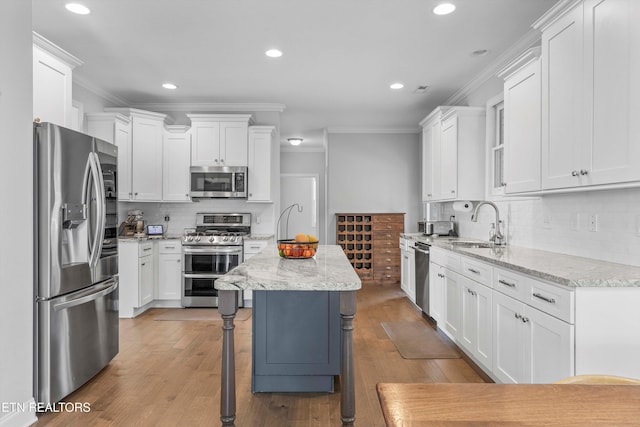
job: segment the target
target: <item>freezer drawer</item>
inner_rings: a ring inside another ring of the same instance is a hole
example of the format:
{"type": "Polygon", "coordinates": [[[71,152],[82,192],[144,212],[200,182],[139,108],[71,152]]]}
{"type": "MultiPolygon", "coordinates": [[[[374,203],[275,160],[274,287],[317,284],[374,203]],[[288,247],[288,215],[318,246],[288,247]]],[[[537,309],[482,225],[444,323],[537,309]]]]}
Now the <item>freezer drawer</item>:
{"type": "Polygon", "coordinates": [[[118,341],[119,328],[118,323],[118,276],[108,280],[79,291],[56,298],[37,301],[36,346],[37,356],[35,362],[34,388],[37,402],[52,403],[59,401],[92,378],[113,359],[119,350],[118,341]]]}

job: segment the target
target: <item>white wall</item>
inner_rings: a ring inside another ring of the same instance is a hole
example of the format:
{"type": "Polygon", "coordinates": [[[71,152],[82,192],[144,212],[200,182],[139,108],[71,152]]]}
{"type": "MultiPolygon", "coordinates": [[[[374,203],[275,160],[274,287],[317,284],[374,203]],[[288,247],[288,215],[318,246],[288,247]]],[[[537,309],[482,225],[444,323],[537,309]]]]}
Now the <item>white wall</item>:
{"type": "MultiPolygon", "coordinates": [[[[640,236],[636,231],[640,213],[640,189],[623,189],[549,195],[521,200],[506,198],[494,200],[500,209],[501,219],[504,218],[509,244],[620,263],[640,266],[640,236]],[[598,232],[588,232],[587,217],[592,214],[598,215],[598,232]]],[[[459,226],[459,234],[464,237],[487,240],[491,222],[495,222],[492,208],[482,207],[477,224],[470,221],[470,213],[453,212],[451,203],[444,203],[443,219],[455,213],[459,226]]],[[[467,96],[468,105],[484,106],[486,101],[502,91],[502,81],[494,77],[467,96]]]]}
{"type": "Polygon", "coordinates": [[[420,192],[421,179],[420,134],[329,134],[328,155],[328,208],[329,214],[328,223],[330,243],[335,243],[335,218],[336,212],[405,212],[405,232],[416,232],[421,209],[420,192]]]}
{"type": "Polygon", "coordinates": [[[326,241],[326,237],[325,211],[326,207],[325,176],[325,152],[294,152],[288,151],[281,153],[281,173],[300,174],[304,173],[313,174],[317,174],[319,178],[319,232],[321,239],[326,241]]]}
{"type": "MultiPolygon", "coordinates": [[[[0,212],[0,234],[4,241],[0,249],[0,405],[17,405],[33,402],[32,378],[33,364],[33,282],[32,185],[32,65],[31,2],[22,0],[1,0],[0,5],[0,56],[2,63],[0,71],[0,144],[3,153],[0,157],[0,194],[2,201],[0,212]]],[[[27,411],[14,410],[10,406],[6,408],[0,407],[0,426],[25,426],[35,421],[35,414],[27,411]]]]}

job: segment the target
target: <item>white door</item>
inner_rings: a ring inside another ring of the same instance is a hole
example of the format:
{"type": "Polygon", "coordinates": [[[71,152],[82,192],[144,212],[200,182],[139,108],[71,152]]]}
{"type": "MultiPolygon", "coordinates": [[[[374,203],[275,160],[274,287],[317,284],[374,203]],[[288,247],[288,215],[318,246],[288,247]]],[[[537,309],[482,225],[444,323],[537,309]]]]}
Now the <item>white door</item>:
{"type": "Polygon", "coordinates": [[[297,207],[292,208],[289,216],[285,213],[281,218],[277,239],[292,238],[298,233],[312,234],[319,237],[319,227],[318,222],[319,214],[318,193],[319,195],[318,183],[319,179],[318,175],[308,174],[281,174],[281,209],[284,210],[289,206],[295,203],[299,204],[303,212],[299,212],[297,207]],[[288,231],[287,228],[287,216],[288,218],[288,231]]]}

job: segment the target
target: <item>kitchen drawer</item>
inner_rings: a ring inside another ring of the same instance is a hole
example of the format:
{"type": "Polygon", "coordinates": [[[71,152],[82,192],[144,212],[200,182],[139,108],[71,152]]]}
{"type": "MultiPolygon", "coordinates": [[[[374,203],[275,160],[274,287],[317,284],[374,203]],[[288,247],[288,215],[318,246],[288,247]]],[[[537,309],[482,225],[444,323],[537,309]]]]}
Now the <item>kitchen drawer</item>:
{"type": "Polygon", "coordinates": [[[143,242],[139,243],[139,257],[141,257],[154,254],[153,253],[153,242],[151,241],[146,241],[148,242],[143,242]]]}
{"type": "Polygon", "coordinates": [[[268,245],[268,241],[266,240],[245,240],[244,243],[244,249],[245,253],[258,253],[268,245]]]}
{"type": "Polygon", "coordinates": [[[460,273],[465,276],[486,286],[491,287],[492,285],[492,276],[493,266],[461,255],[461,268],[460,273]]]}
{"type": "Polygon", "coordinates": [[[169,239],[167,240],[163,240],[158,243],[159,249],[159,253],[163,253],[177,254],[181,253],[182,249],[181,242],[179,239],[169,239]]]}
{"type": "Polygon", "coordinates": [[[497,267],[493,267],[493,274],[492,285],[493,289],[510,296],[522,302],[526,302],[527,296],[529,294],[530,286],[530,277],[517,273],[513,271],[497,267]]]}
{"type": "Polygon", "coordinates": [[[564,289],[556,286],[541,282],[531,278],[530,281],[529,292],[525,303],[555,317],[574,325],[574,309],[575,305],[574,292],[568,289],[564,289]]]}
{"type": "Polygon", "coordinates": [[[461,268],[461,256],[453,252],[435,247],[432,246],[430,249],[430,261],[445,267],[449,269],[454,271],[459,272],[461,268]]]}
{"type": "Polygon", "coordinates": [[[404,224],[404,214],[377,214],[373,215],[373,225],[383,223],[397,223],[403,226],[404,224]]]}
{"type": "Polygon", "coordinates": [[[377,259],[381,259],[385,257],[400,257],[400,249],[394,246],[378,248],[377,245],[373,253],[375,258],[377,259]]]}
{"type": "Polygon", "coordinates": [[[373,230],[376,231],[390,231],[399,232],[399,233],[404,231],[404,227],[402,223],[374,222],[373,226],[373,230]]]}
{"type": "Polygon", "coordinates": [[[374,275],[374,280],[378,282],[390,282],[397,283],[400,279],[400,268],[395,266],[395,269],[391,268],[376,268],[374,275]]]}
{"type": "Polygon", "coordinates": [[[400,231],[375,231],[373,234],[373,238],[377,246],[378,243],[384,243],[382,242],[387,241],[392,245],[397,248],[400,231]]]}
{"type": "Polygon", "coordinates": [[[376,266],[376,267],[386,265],[393,265],[397,266],[400,265],[400,254],[398,250],[394,253],[387,254],[382,252],[374,252],[374,258],[373,260],[376,266]]]}

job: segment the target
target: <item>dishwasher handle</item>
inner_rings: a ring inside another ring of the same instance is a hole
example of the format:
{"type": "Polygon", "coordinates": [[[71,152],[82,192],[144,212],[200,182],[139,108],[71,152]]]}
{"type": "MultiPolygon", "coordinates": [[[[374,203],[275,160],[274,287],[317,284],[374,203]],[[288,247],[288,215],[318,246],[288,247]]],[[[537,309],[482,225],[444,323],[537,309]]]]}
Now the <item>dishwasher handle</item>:
{"type": "Polygon", "coordinates": [[[415,246],[414,250],[423,254],[427,254],[428,255],[430,253],[428,247],[425,251],[425,248],[421,247],[415,246]]]}

